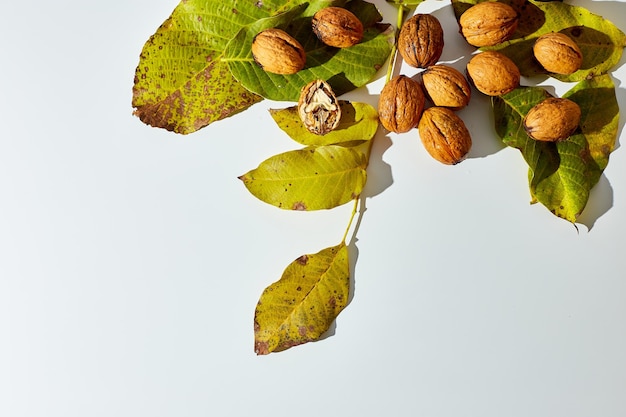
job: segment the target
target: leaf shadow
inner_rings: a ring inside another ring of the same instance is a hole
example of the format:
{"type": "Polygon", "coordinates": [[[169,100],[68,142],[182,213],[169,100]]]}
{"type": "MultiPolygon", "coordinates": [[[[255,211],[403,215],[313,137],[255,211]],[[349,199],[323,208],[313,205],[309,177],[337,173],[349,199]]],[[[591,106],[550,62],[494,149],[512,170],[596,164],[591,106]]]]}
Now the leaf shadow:
{"type": "Polygon", "coordinates": [[[614,195],[613,190],[608,179],[605,174],[602,174],[597,184],[591,189],[589,198],[586,207],[578,218],[576,222],[585,226],[589,232],[591,231],[596,221],[613,207],[614,195]]]}
{"type": "MultiPolygon", "coordinates": [[[[391,166],[385,162],[382,157],[384,153],[392,146],[391,138],[380,129],[375,136],[367,170],[368,176],[366,184],[361,195],[358,209],[358,213],[352,235],[348,245],[350,276],[350,287],[347,306],[352,302],[356,288],[356,267],[359,255],[359,250],[357,245],[358,239],[358,231],[367,208],[367,199],[378,195],[388,188],[393,184],[393,180],[391,166]]],[[[319,341],[323,340],[335,335],[337,327],[337,320],[335,319],[326,332],[320,336],[319,341]]]]}

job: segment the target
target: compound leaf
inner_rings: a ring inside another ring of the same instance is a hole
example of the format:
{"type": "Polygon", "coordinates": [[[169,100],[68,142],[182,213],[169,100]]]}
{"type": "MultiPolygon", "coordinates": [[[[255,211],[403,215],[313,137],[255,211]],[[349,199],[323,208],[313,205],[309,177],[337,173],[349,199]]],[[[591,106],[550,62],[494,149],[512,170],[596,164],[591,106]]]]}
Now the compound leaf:
{"type": "Polygon", "coordinates": [[[312,210],[329,209],[346,203],[359,196],[366,182],[367,155],[356,147],[336,145],[312,146],[298,150],[285,152],[269,158],[261,163],[258,167],[239,177],[250,192],[260,200],[286,210],[312,210]]]}
{"type": "Polygon", "coordinates": [[[319,339],[348,303],[350,285],[349,256],[345,242],[336,246],[324,249],[316,254],[304,255],[292,262],[285,270],[280,280],[267,287],[263,292],[256,307],[254,321],[255,353],[263,355],[319,339]]]}

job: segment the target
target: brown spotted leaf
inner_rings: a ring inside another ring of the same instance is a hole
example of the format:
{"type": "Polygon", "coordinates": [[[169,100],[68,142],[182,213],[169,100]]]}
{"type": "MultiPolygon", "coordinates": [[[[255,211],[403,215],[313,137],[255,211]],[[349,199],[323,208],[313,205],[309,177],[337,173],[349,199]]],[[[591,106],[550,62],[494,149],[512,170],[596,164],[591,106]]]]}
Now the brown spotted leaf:
{"type": "Polygon", "coordinates": [[[336,246],[324,249],[316,254],[303,255],[291,263],[285,270],[281,278],[263,291],[256,308],[254,321],[255,353],[263,355],[319,339],[328,329],[332,323],[348,303],[350,284],[349,262],[348,249],[344,242],[336,246]]]}

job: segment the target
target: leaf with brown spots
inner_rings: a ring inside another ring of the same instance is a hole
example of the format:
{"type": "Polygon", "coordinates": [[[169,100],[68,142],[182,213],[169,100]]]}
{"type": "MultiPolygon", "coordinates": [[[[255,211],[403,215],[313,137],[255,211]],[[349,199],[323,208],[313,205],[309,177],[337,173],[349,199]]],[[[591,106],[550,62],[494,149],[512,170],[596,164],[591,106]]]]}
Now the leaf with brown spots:
{"type": "MultiPolygon", "coordinates": [[[[239,177],[250,192],[260,200],[286,210],[312,210],[329,209],[346,203],[359,196],[366,182],[367,154],[358,146],[327,145],[323,146],[312,146],[275,155],[262,162],[258,167],[239,177]]],[[[366,147],[371,144],[366,142],[366,147]]]]}
{"type": "Polygon", "coordinates": [[[336,246],[324,249],[316,254],[303,255],[288,265],[280,279],[266,288],[259,299],[255,312],[254,324],[255,342],[255,353],[263,355],[319,339],[328,329],[332,323],[348,303],[350,286],[349,255],[345,242],[336,246]]]}

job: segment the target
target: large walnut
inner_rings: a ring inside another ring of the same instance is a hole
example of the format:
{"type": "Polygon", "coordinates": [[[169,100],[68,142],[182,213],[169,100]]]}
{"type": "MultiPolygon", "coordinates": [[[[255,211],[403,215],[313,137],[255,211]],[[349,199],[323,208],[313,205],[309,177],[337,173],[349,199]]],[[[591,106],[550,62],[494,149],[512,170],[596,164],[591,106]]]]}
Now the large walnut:
{"type": "Polygon", "coordinates": [[[362,24],[358,17],[348,10],[340,7],[327,7],[319,10],[313,17],[312,22],[312,29],[315,34],[324,44],[339,48],[349,47],[357,44],[363,39],[364,29],[362,24]]]}
{"type": "Polygon", "coordinates": [[[471,147],[472,143],[471,137],[469,132],[461,118],[450,109],[442,107],[430,107],[424,111],[421,119],[418,125],[418,130],[422,143],[429,154],[435,159],[445,164],[451,165],[456,164],[465,159],[471,147]]]}
{"type": "Polygon", "coordinates": [[[466,68],[469,79],[481,93],[491,96],[497,96],[508,93],[519,86],[521,77],[519,69],[513,61],[502,53],[494,51],[486,51],[473,56],[467,64],[466,68]]]}
{"type": "Polygon", "coordinates": [[[262,69],[268,72],[278,74],[294,74],[304,68],[306,61],[306,55],[303,47],[297,40],[281,29],[274,28],[270,28],[259,33],[254,37],[251,49],[253,58],[262,69]]]}
{"type": "Polygon", "coordinates": [[[582,53],[575,41],[565,34],[552,32],[543,35],[538,38],[533,47],[533,53],[538,62],[549,72],[560,74],[570,74],[580,69],[583,58],[582,53]]]}
{"type": "Polygon", "coordinates": [[[403,75],[398,75],[388,82],[383,88],[380,94],[378,106],[379,120],[386,129],[392,132],[399,133],[407,132],[418,124],[424,108],[425,102],[425,96],[419,83],[403,75]]]}
{"type": "Polygon", "coordinates": [[[581,109],[576,103],[568,99],[551,97],[542,101],[529,110],[523,121],[524,128],[528,135],[534,139],[541,141],[549,141],[551,142],[565,140],[575,132],[579,125],[581,116],[581,109]]]}
{"type": "Polygon", "coordinates": [[[430,14],[416,14],[403,24],[399,34],[397,45],[398,51],[406,63],[415,68],[425,68],[437,63],[442,53],[444,45],[443,29],[438,19],[430,14]]]}
{"type": "Polygon", "coordinates": [[[448,107],[454,110],[460,109],[468,105],[471,97],[471,90],[468,82],[464,75],[454,68],[449,66],[440,64],[429,67],[422,73],[422,82],[426,95],[435,106],[439,106],[448,107]]]}
{"type": "Polygon", "coordinates": [[[518,13],[509,5],[495,1],[487,1],[476,4],[465,11],[459,19],[462,34],[469,44],[479,47],[496,45],[510,39],[517,28],[518,24],[518,13]]]}

